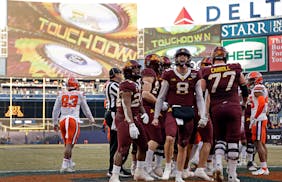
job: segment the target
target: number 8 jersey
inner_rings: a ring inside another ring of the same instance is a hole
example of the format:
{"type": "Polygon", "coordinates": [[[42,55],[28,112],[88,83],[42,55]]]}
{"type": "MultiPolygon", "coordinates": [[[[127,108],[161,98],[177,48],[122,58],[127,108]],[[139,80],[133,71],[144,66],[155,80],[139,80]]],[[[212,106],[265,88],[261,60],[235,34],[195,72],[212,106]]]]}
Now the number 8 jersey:
{"type": "Polygon", "coordinates": [[[169,90],[167,94],[167,101],[170,106],[174,105],[189,106],[193,106],[195,102],[195,96],[194,98],[196,84],[201,78],[198,71],[188,68],[187,74],[183,75],[182,75],[175,69],[166,70],[162,75],[162,79],[168,81],[169,85],[169,90]]]}

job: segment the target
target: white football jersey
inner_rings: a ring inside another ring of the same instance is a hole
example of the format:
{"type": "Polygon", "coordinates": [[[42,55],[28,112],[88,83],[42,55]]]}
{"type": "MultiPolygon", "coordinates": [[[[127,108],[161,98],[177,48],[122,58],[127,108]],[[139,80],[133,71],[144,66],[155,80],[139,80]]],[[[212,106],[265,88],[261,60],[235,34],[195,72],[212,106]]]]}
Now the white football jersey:
{"type": "Polygon", "coordinates": [[[255,115],[256,115],[258,107],[258,98],[253,94],[257,92],[262,93],[262,94],[265,100],[265,105],[261,113],[258,117],[257,119],[260,120],[267,120],[267,113],[268,107],[267,109],[268,97],[268,92],[265,86],[261,84],[257,84],[259,85],[255,85],[253,89],[252,88],[250,97],[251,107],[251,116],[253,119],[255,115]]]}
{"type": "Polygon", "coordinates": [[[72,91],[65,91],[59,92],[58,96],[54,105],[52,116],[54,124],[58,124],[59,116],[60,114],[60,120],[65,119],[63,118],[71,117],[75,118],[77,122],[80,122],[79,118],[80,112],[80,106],[84,114],[90,121],[94,121],[92,114],[88,105],[86,101],[86,97],[84,96],[83,92],[74,90],[72,91]]]}

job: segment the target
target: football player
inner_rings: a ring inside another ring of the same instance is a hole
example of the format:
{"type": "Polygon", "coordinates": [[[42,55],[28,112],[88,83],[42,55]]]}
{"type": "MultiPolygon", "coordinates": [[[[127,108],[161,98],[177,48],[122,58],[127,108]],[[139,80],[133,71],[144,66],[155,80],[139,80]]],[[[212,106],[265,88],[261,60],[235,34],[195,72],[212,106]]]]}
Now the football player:
{"type": "Polygon", "coordinates": [[[183,182],[182,175],[187,152],[187,146],[192,133],[194,113],[193,106],[195,98],[196,98],[201,118],[199,122],[203,126],[205,126],[207,122],[204,99],[202,93],[200,77],[196,71],[191,69],[189,66],[192,54],[185,48],[178,49],[175,54],[175,61],[176,67],[165,71],[162,76],[163,82],[162,80],[161,89],[155,106],[155,110],[153,124],[157,126],[159,123],[159,118],[163,103],[166,99],[170,107],[166,113],[165,122],[165,131],[166,135],[165,146],[165,151],[166,165],[162,179],[168,180],[171,169],[171,157],[173,154],[173,148],[176,135],[178,135],[178,141],[177,170],[175,180],[177,182],[183,182]],[[194,97],[195,93],[197,97],[194,97]]]}
{"type": "Polygon", "coordinates": [[[64,157],[60,171],[61,172],[74,172],[74,167],[75,163],[71,159],[72,154],[72,150],[77,141],[80,134],[80,127],[79,125],[80,121],[79,117],[80,113],[80,108],[81,108],[85,116],[89,119],[91,123],[95,123],[94,119],[88,105],[87,106],[86,98],[83,92],[79,91],[79,85],[78,81],[74,77],[70,77],[67,81],[67,91],[59,92],[58,97],[57,97],[53,108],[52,117],[54,124],[54,130],[57,131],[60,129],[62,137],[64,141],[65,148],[64,153],[64,157]]]}
{"type": "Polygon", "coordinates": [[[254,144],[258,153],[261,164],[261,168],[256,171],[252,172],[252,175],[269,175],[269,171],[267,165],[267,149],[265,144],[266,142],[266,133],[268,118],[267,119],[267,114],[268,106],[267,108],[268,98],[268,92],[266,88],[262,83],[263,83],[263,79],[261,73],[257,72],[253,71],[255,72],[250,72],[247,77],[248,79],[248,84],[250,85],[251,91],[251,116],[250,127],[252,131],[252,139],[254,142],[254,144]]]}
{"type": "Polygon", "coordinates": [[[123,70],[125,80],[119,84],[119,97],[117,103],[117,112],[115,118],[115,122],[117,130],[118,142],[118,148],[115,154],[112,175],[109,181],[112,182],[120,182],[119,177],[120,172],[122,163],[122,159],[126,156],[132,142],[136,143],[137,147],[137,164],[136,169],[134,173],[134,180],[140,180],[151,181],[155,179],[151,178],[144,169],[145,165],[145,157],[147,149],[147,140],[143,126],[142,122],[147,123],[149,122],[149,118],[142,104],[141,93],[141,89],[137,81],[141,76],[140,70],[142,66],[135,60],[130,60],[125,63],[123,70]]]}
{"type": "Polygon", "coordinates": [[[223,181],[223,174],[222,159],[225,155],[225,151],[227,153],[229,174],[228,172],[228,182],[239,182],[236,170],[239,157],[239,142],[241,134],[241,119],[242,113],[239,94],[238,93],[238,85],[241,88],[244,104],[246,103],[248,92],[245,79],[242,73],[242,69],[240,64],[227,64],[228,54],[224,47],[219,46],[215,48],[212,54],[213,65],[205,68],[202,72],[205,81],[203,86],[208,89],[210,104],[211,119],[214,127],[215,142],[215,158],[216,168],[214,174],[214,178],[218,181],[223,181]]]}
{"type": "MultiPolygon", "coordinates": [[[[153,118],[156,99],[160,89],[161,83],[161,70],[162,72],[161,57],[156,54],[150,54],[145,57],[145,63],[144,61],[145,68],[142,72],[142,82],[143,84],[142,89],[142,93],[143,105],[145,109],[149,116],[149,123],[144,124],[145,131],[147,135],[148,139],[148,150],[146,153],[146,170],[150,175],[155,176],[152,163],[153,161],[154,153],[159,145],[163,143],[163,138],[161,125],[157,126],[152,125],[153,118]]],[[[164,102],[163,105],[162,110],[167,110],[168,106],[167,102],[164,102]]],[[[163,171],[158,169],[157,171],[161,171],[156,174],[159,178],[163,171]]]]}

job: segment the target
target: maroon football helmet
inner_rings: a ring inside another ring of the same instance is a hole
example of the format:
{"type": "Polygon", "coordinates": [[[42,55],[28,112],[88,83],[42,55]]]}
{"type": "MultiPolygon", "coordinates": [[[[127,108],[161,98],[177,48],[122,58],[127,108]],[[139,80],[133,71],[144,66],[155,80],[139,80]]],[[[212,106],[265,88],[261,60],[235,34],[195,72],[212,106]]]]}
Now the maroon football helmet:
{"type": "Polygon", "coordinates": [[[141,72],[140,74],[141,65],[135,60],[130,60],[126,62],[123,68],[123,73],[125,78],[128,79],[135,80],[139,78],[141,78],[141,72]]]}
{"type": "Polygon", "coordinates": [[[214,60],[223,60],[225,63],[228,59],[228,53],[224,47],[220,46],[219,46],[215,48],[212,54],[212,58],[214,63],[214,60]]]}
{"type": "Polygon", "coordinates": [[[150,54],[146,56],[144,62],[144,64],[146,68],[150,68],[154,70],[158,75],[160,75],[162,71],[161,62],[161,57],[156,54],[150,54]]]}
{"type": "Polygon", "coordinates": [[[171,68],[171,61],[168,57],[164,56],[161,56],[162,64],[164,70],[167,69],[171,68]]]}

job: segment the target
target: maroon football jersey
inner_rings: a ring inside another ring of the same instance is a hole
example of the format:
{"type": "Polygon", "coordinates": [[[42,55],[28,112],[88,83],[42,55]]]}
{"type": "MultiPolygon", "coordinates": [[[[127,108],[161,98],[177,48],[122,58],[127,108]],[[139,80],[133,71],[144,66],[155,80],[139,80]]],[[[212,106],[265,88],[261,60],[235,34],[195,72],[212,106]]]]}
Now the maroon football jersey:
{"type": "MultiPolygon", "coordinates": [[[[153,77],[155,78],[153,84],[152,82],[152,87],[150,91],[150,93],[151,93],[156,97],[157,97],[160,90],[161,84],[161,79],[157,77],[157,75],[153,69],[149,68],[145,68],[142,72],[142,78],[145,77],[153,77]]],[[[143,106],[145,107],[149,107],[154,108],[155,106],[155,104],[147,102],[144,98],[143,101],[143,106]]]]}
{"type": "Polygon", "coordinates": [[[121,111],[123,114],[123,111],[121,99],[121,94],[124,92],[132,92],[131,97],[131,107],[133,115],[135,115],[139,113],[139,109],[141,101],[141,92],[139,87],[137,83],[133,81],[129,80],[124,80],[126,81],[121,82],[119,86],[119,97],[117,102],[118,112],[121,111]]]}
{"type": "Polygon", "coordinates": [[[169,88],[166,99],[168,103],[170,106],[175,105],[188,106],[192,106],[194,105],[195,95],[194,97],[195,92],[195,88],[197,81],[202,78],[201,77],[199,73],[195,70],[193,70],[189,69],[188,73],[184,75],[182,75],[175,70],[177,69],[169,69],[171,70],[167,70],[163,73],[162,78],[163,80],[167,80],[169,84],[169,88]]]}
{"type": "Polygon", "coordinates": [[[239,84],[240,76],[242,69],[240,64],[217,64],[206,68],[202,71],[202,75],[204,79],[205,79],[207,84],[207,88],[210,94],[211,104],[211,106],[216,104],[220,104],[224,102],[232,102],[240,104],[240,98],[238,92],[238,88],[239,84]]]}

